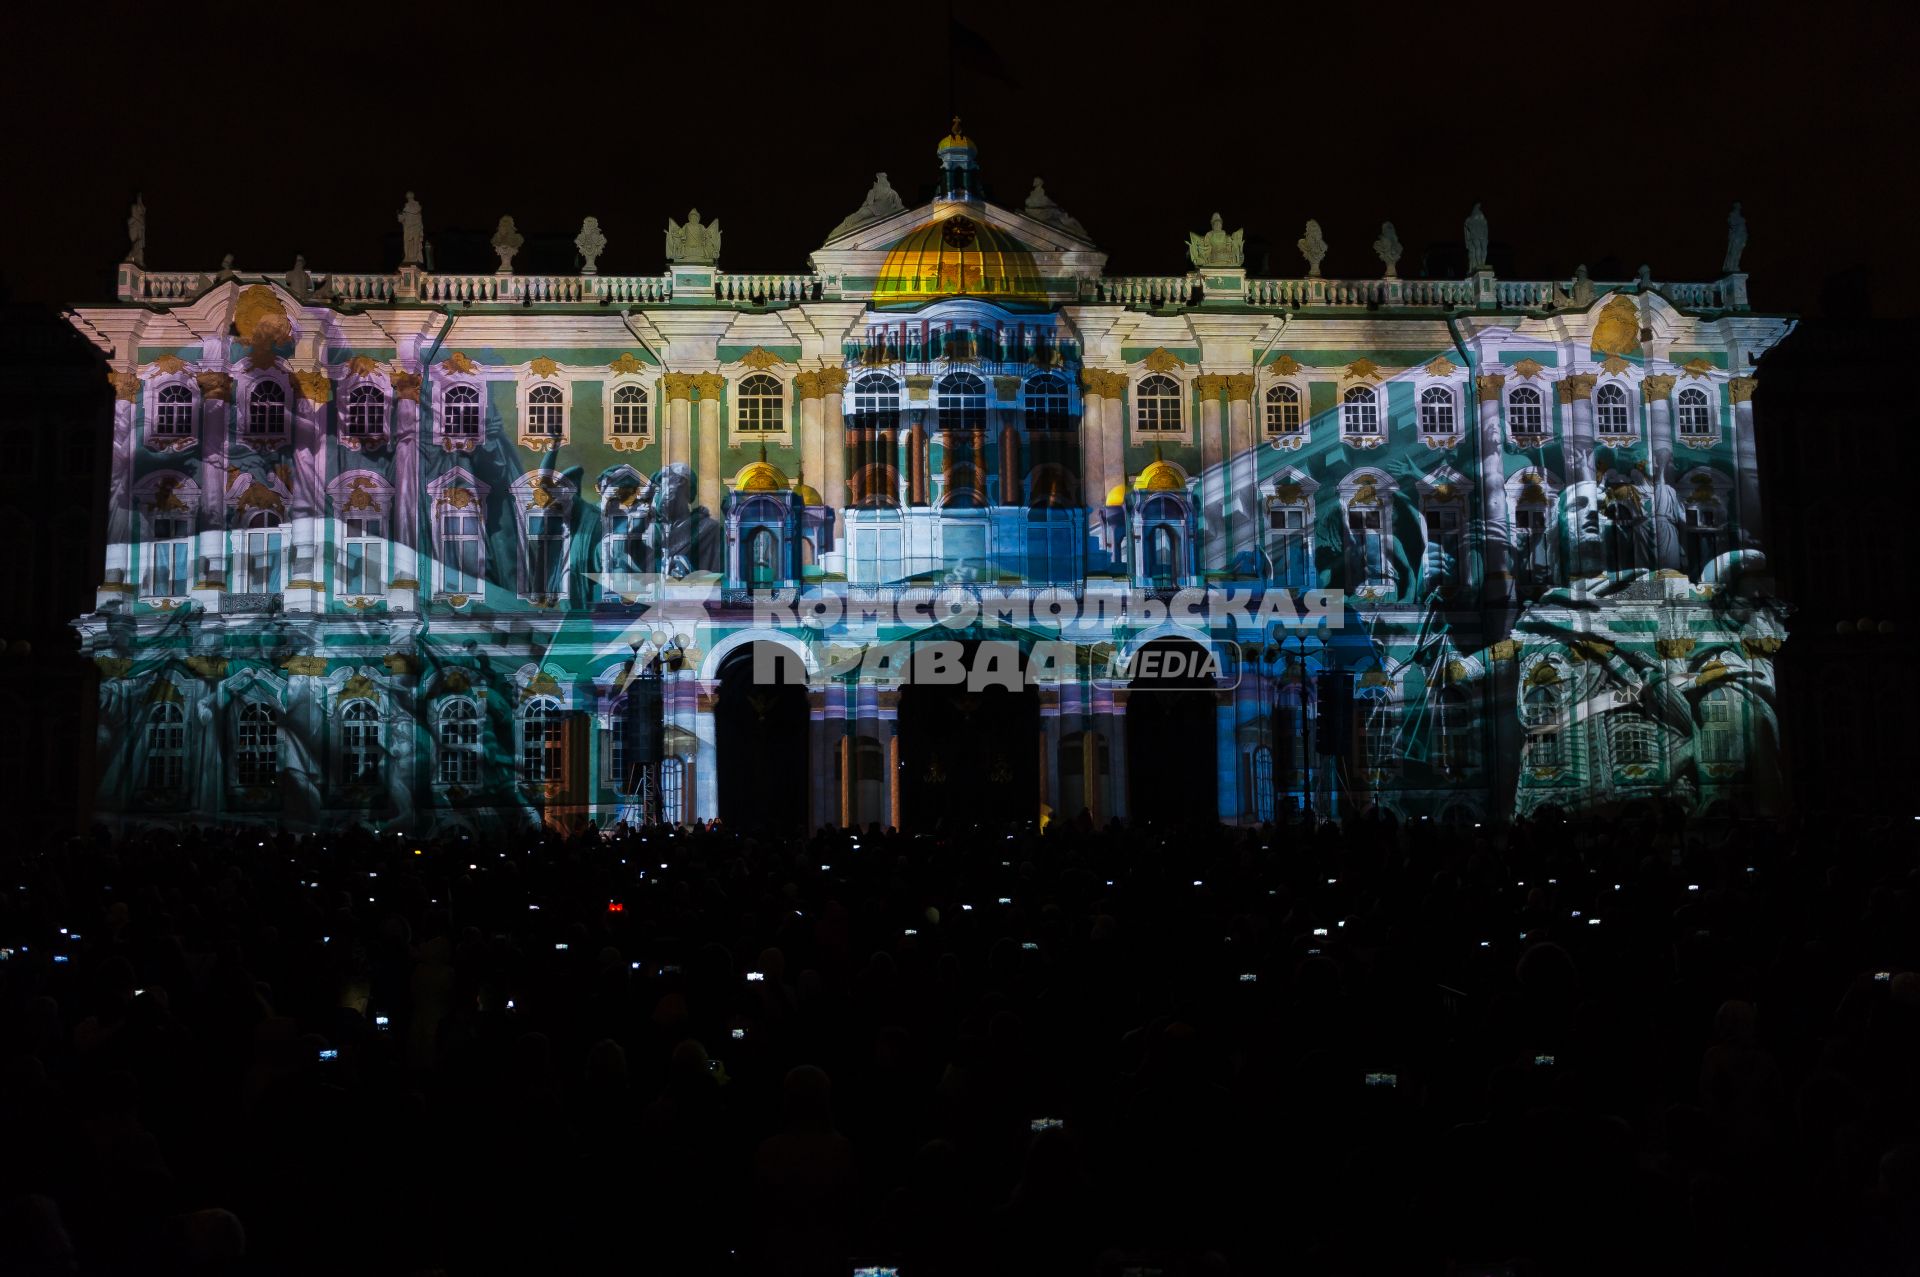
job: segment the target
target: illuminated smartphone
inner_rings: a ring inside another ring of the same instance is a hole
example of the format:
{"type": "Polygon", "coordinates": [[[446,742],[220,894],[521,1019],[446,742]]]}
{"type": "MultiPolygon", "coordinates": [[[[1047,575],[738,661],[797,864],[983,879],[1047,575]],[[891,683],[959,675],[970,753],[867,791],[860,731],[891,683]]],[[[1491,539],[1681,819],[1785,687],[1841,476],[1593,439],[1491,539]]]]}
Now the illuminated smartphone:
{"type": "Polygon", "coordinates": [[[328,1061],[334,1061],[338,1059],[339,1053],[337,1049],[329,1048],[325,1048],[318,1051],[318,1059],[323,1062],[328,1061]]]}
{"type": "Polygon", "coordinates": [[[750,971],[746,973],[745,977],[748,982],[764,982],[765,977],[763,972],[755,971],[750,971]]]}
{"type": "Polygon", "coordinates": [[[1037,951],[1039,947],[1037,942],[1022,942],[1021,949],[1028,951],[1037,951]]]}
{"type": "Polygon", "coordinates": [[[1890,982],[1891,978],[1891,973],[1886,971],[1875,972],[1873,979],[1877,982],[1890,982]]]}
{"type": "Polygon", "coordinates": [[[1246,983],[1254,983],[1258,981],[1258,973],[1247,972],[1239,974],[1239,982],[1246,983]]]}
{"type": "Polygon", "coordinates": [[[1538,1054],[1534,1056],[1534,1065],[1538,1067],[1552,1067],[1555,1063],[1555,1056],[1550,1054],[1538,1054]]]}
{"type": "Polygon", "coordinates": [[[1036,1118],[1029,1121],[1030,1131],[1035,1132],[1064,1127],[1064,1119],[1052,1118],[1036,1118]]]}
{"type": "Polygon", "coordinates": [[[1367,1072],[1364,1076],[1364,1084],[1369,1087],[1397,1088],[1397,1074],[1385,1072],[1367,1072]]]}

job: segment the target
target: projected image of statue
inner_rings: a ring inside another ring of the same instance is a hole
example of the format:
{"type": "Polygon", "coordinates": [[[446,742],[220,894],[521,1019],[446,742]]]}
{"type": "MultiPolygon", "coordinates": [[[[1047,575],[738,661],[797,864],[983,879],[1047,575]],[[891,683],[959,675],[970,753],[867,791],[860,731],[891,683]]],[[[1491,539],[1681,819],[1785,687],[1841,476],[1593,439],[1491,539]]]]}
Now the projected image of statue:
{"type": "Polygon", "coordinates": [[[720,528],[705,507],[693,504],[695,478],[690,466],[677,462],[664,467],[654,478],[651,521],[656,570],[669,579],[680,579],[697,572],[719,572],[721,565],[720,528]]]}

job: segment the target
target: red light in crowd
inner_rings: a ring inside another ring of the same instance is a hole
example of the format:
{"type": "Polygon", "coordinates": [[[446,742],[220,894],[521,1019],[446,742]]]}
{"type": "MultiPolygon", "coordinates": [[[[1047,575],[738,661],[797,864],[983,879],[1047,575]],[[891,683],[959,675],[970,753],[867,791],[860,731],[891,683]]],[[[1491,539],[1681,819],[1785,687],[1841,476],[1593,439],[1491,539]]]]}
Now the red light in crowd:
{"type": "Polygon", "coordinates": [[[609,913],[619,913],[624,911],[624,905],[622,902],[614,901],[608,904],[607,908],[609,913]]]}

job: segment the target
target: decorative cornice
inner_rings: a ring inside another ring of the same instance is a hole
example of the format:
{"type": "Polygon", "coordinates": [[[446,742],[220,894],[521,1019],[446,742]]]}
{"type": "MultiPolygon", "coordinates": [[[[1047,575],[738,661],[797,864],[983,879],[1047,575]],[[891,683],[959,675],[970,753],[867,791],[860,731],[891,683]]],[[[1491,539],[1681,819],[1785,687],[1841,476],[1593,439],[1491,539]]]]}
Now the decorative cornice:
{"type": "Polygon", "coordinates": [[[1124,395],[1127,383],[1126,374],[1087,367],[1082,367],[1082,384],[1088,394],[1093,396],[1118,399],[1124,395]]]}
{"type": "Polygon", "coordinates": [[[1728,383],[1732,402],[1736,404],[1750,401],[1757,385],[1757,379],[1752,377],[1735,377],[1730,379],[1728,383]]]}
{"type": "Polygon", "coordinates": [[[997,400],[1004,402],[1011,402],[1017,400],[1022,380],[1016,376],[999,375],[991,378],[994,386],[997,400]]]}
{"type": "Polygon", "coordinates": [[[553,377],[557,374],[559,367],[557,361],[547,356],[538,356],[528,362],[528,370],[531,375],[544,379],[553,377]]]}
{"type": "Polygon", "coordinates": [[[314,370],[312,371],[296,371],[291,374],[301,397],[316,405],[329,403],[331,393],[331,382],[324,371],[314,370]]]}
{"type": "Polygon", "coordinates": [[[1607,374],[1617,376],[1624,374],[1631,366],[1629,362],[1617,355],[1610,355],[1603,362],[1601,367],[1607,374]]]}
{"type": "Polygon", "coordinates": [[[757,345],[741,356],[738,362],[757,371],[764,371],[771,367],[785,362],[778,356],[757,345]]]}
{"type": "Polygon", "coordinates": [[[929,399],[933,379],[930,374],[911,374],[904,377],[909,401],[925,401],[929,399]]]}
{"type": "Polygon", "coordinates": [[[1500,399],[1506,378],[1502,373],[1479,374],[1475,377],[1476,395],[1481,402],[1496,402],[1500,399]]]}
{"type": "Polygon", "coordinates": [[[724,377],[717,372],[703,372],[692,375],[692,385],[702,401],[710,401],[717,402],[723,394],[725,383],[724,377]]]}
{"type": "Polygon", "coordinates": [[[1684,659],[1689,656],[1697,645],[1697,640],[1689,637],[1655,639],[1655,649],[1660,657],[1667,660],[1684,659]]]}
{"type": "Polygon", "coordinates": [[[215,400],[230,403],[232,398],[233,379],[229,374],[219,371],[205,371],[195,375],[203,400],[215,400]]]}
{"type": "Polygon", "coordinates": [[[662,380],[665,393],[669,400],[688,400],[692,398],[693,384],[693,375],[685,372],[668,372],[663,375],[662,380]]]}
{"type": "Polygon", "coordinates": [[[378,692],[370,676],[362,674],[354,674],[348,678],[338,694],[337,703],[343,703],[349,700],[358,699],[375,700],[378,696],[378,692]]]}
{"type": "Polygon", "coordinates": [[[637,375],[643,372],[647,367],[630,352],[624,352],[617,358],[609,363],[608,367],[611,372],[620,375],[637,375]]]}
{"type": "Polygon", "coordinates": [[[1663,400],[1669,398],[1677,378],[1672,374],[1654,374],[1644,377],[1642,384],[1643,395],[1650,400],[1663,400]]]}
{"type": "Polygon", "coordinates": [[[1254,378],[1252,374],[1232,374],[1227,377],[1227,397],[1231,401],[1251,402],[1254,386],[1254,378]]]}
{"type": "Polygon", "coordinates": [[[1185,368],[1185,363],[1163,346],[1159,346],[1145,356],[1142,362],[1147,369],[1156,373],[1165,373],[1177,368],[1185,368]]]}

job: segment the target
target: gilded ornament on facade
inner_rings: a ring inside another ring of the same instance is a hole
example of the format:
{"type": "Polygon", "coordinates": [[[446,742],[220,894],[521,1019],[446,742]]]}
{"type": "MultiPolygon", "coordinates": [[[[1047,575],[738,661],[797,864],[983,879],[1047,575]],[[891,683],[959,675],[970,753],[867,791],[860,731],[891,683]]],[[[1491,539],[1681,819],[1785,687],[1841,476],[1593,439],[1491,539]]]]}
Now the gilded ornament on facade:
{"type": "Polygon", "coordinates": [[[1445,378],[1451,376],[1456,370],[1456,366],[1443,356],[1435,359],[1425,366],[1425,372],[1430,376],[1437,378],[1445,378]]]}
{"type": "Polygon", "coordinates": [[[331,382],[324,371],[296,371],[291,374],[301,397],[316,405],[324,404],[330,401],[331,382]]]}
{"type": "Polygon", "coordinates": [[[1290,505],[1296,505],[1301,503],[1303,498],[1303,486],[1297,482],[1277,482],[1275,488],[1275,497],[1281,504],[1290,505]]]}
{"type": "Polygon", "coordinates": [[[1483,402],[1497,402],[1501,396],[1505,379],[1504,374],[1482,374],[1475,377],[1476,392],[1479,400],[1483,402]]]}
{"type": "Polygon", "coordinates": [[[1771,658],[1779,651],[1783,642],[1778,636],[1758,636],[1742,639],[1742,649],[1750,659],[1771,658]]]}
{"type": "Polygon", "coordinates": [[[1592,340],[1592,350],[1606,355],[1621,356],[1633,355],[1639,351],[1640,315],[1632,300],[1622,294],[1615,294],[1602,309],[1595,323],[1592,340]]]}
{"type": "Polygon", "coordinates": [[[1669,660],[1683,659],[1690,656],[1697,644],[1697,640],[1690,637],[1656,638],[1655,643],[1656,652],[1662,659],[1669,660]]]}
{"type": "Polygon", "coordinates": [[[385,599],[377,597],[350,597],[342,600],[347,607],[358,611],[363,611],[384,605],[385,599]]]}
{"type": "Polygon", "coordinates": [[[608,365],[610,371],[619,375],[636,375],[642,373],[646,367],[639,359],[630,352],[624,352],[608,365]]]}
{"type": "Polygon", "coordinates": [[[1253,374],[1229,374],[1226,379],[1226,393],[1229,402],[1251,402],[1255,381],[1253,374]]]}
{"type": "Polygon", "coordinates": [[[932,383],[932,376],[923,374],[913,374],[905,378],[907,392],[909,401],[925,401],[929,400],[932,383]]]}
{"type": "Polygon", "coordinates": [[[1016,376],[994,376],[992,380],[995,390],[996,398],[1002,402],[1009,402],[1017,400],[1021,385],[1021,379],[1016,376]]]}
{"type": "Polygon", "coordinates": [[[1224,375],[1216,374],[1201,374],[1195,380],[1196,387],[1202,399],[1218,399],[1224,392],[1226,379],[1224,375]]]}
{"type": "Polygon", "coordinates": [[[691,400],[693,391],[693,375],[685,372],[666,372],[662,377],[664,392],[669,400],[691,400]]]}
{"type": "Polygon", "coordinates": [[[560,368],[556,360],[546,356],[537,356],[529,362],[528,369],[531,375],[545,379],[554,377],[560,368]]]}
{"type": "Polygon", "coordinates": [[[1449,684],[1454,684],[1466,681],[1469,677],[1467,668],[1461,660],[1453,659],[1448,661],[1444,669],[1444,681],[1449,684]]]}
{"type": "Polygon", "coordinates": [[[123,678],[128,674],[134,663],[131,658],[121,657],[95,657],[95,664],[102,676],[113,679],[123,678]]]}
{"type": "Polygon", "coordinates": [[[287,316],[279,298],[268,285],[254,284],[241,290],[236,298],[232,319],[233,328],[244,337],[251,337],[263,324],[276,320],[285,323],[287,316]]]}
{"type": "Polygon", "coordinates": [[[364,378],[372,377],[380,371],[380,367],[377,361],[370,356],[359,355],[351,358],[348,363],[347,368],[349,374],[355,377],[364,378]]]}
{"type": "Polygon", "coordinates": [[[1705,357],[1698,356],[1680,366],[1686,375],[1693,378],[1706,378],[1715,370],[1713,365],[1705,357]]]}
{"type": "Polygon", "coordinates": [[[231,402],[232,397],[233,379],[229,374],[219,371],[204,371],[195,375],[203,399],[231,402]]]}
{"type": "Polygon", "coordinates": [[[116,400],[124,402],[136,402],[140,385],[137,373],[109,369],[106,374],[109,385],[112,387],[116,400]]]}
{"type": "Polygon", "coordinates": [[[285,504],[280,494],[267,484],[256,480],[249,485],[236,502],[236,508],[242,511],[255,510],[266,510],[285,515],[285,504]]]}
{"type": "Polygon", "coordinates": [[[1382,373],[1381,367],[1369,359],[1363,357],[1347,365],[1345,369],[1345,375],[1348,379],[1359,380],[1378,380],[1382,373]]]}
{"type": "Polygon", "coordinates": [[[1282,353],[1268,366],[1274,375],[1280,377],[1292,377],[1298,375],[1301,370],[1301,365],[1289,355],[1282,353]]]}
{"type": "Polygon", "coordinates": [[[1668,374],[1654,374],[1644,377],[1642,384],[1643,395],[1650,400],[1663,400],[1669,397],[1676,382],[1676,376],[1668,374]]]}
{"type": "Polygon", "coordinates": [[[692,375],[692,386],[702,401],[718,401],[724,392],[725,379],[719,372],[703,372],[692,375]]]}
{"type": "Polygon", "coordinates": [[[467,487],[456,486],[446,489],[441,496],[441,503],[455,509],[465,509],[474,504],[475,498],[473,491],[467,487]]]}
{"type": "Polygon", "coordinates": [[[1598,375],[1590,373],[1579,373],[1566,376],[1561,382],[1571,400],[1591,400],[1598,375]]]}
{"type": "Polygon", "coordinates": [[[1521,648],[1520,640],[1509,638],[1497,641],[1489,646],[1488,652],[1492,659],[1500,661],[1510,661],[1516,658],[1521,648]]]}
{"type": "Polygon", "coordinates": [[[156,484],[153,497],[149,504],[149,511],[156,513],[184,513],[188,511],[188,506],[176,493],[182,481],[179,477],[170,475],[160,479],[156,484]]]}
{"type": "Polygon", "coordinates": [[[1601,367],[1608,375],[1619,376],[1625,373],[1631,366],[1628,361],[1616,355],[1611,355],[1603,361],[1601,367]]]}
{"type": "MultiPolygon", "coordinates": [[[[794,384],[799,398],[803,401],[820,398],[821,394],[817,372],[812,370],[803,370],[794,375],[794,384]]],[[[701,396],[705,398],[704,389],[701,396]]]]}
{"type": "Polygon", "coordinates": [[[1730,379],[1728,383],[1732,402],[1737,404],[1751,400],[1757,384],[1757,379],[1752,377],[1735,377],[1730,379]]]}
{"type": "Polygon", "coordinates": [[[179,373],[187,367],[186,361],[170,353],[162,355],[151,361],[147,366],[150,372],[165,375],[173,375],[179,373]]]}
{"type": "Polygon", "coordinates": [[[552,674],[543,670],[536,672],[523,691],[521,699],[526,700],[541,696],[559,696],[561,691],[558,681],[552,674]]]}
{"type": "Polygon", "coordinates": [[[191,655],[186,658],[184,662],[188,669],[198,676],[210,680],[218,680],[225,677],[228,666],[227,658],[211,655],[191,655]]]}
{"type": "Polygon", "coordinates": [[[1704,664],[1695,676],[1695,686],[1703,686],[1728,676],[1730,671],[1723,662],[1716,658],[1708,661],[1704,664]]]}
{"type": "Polygon", "coordinates": [[[372,487],[373,481],[362,474],[353,478],[344,504],[347,511],[365,511],[380,512],[381,508],[377,500],[377,494],[372,487]]]}
{"type": "Polygon", "coordinates": [[[149,703],[179,703],[184,699],[180,690],[174,683],[164,677],[154,681],[149,690],[148,699],[149,703]]]}
{"type": "Polygon", "coordinates": [[[548,476],[540,475],[532,479],[528,509],[543,509],[553,504],[560,499],[561,495],[554,480],[548,476]]]}
{"type": "Polygon", "coordinates": [[[784,361],[779,356],[757,345],[740,357],[738,362],[757,371],[764,371],[784,361]]]}
{"type": "Polygon", "coordinates": [[[1160,345],[1147,354],[1142,362],[1147,369],[1156,373],[1165,373],[1178,368],[1185,368],[1185,362],[1160,345]]]}
{"type": "Polygon", "coordinates": [[[1612,643],[1604,639],[1583,637],[1567,640],[1566,647],[1568,658],[1578,663],[1589,661],[1603,663],[1612,656],[1612,643]]]}
{"type": "Polygon", "coordinates": [[[454,351],[440,364],[444,374],[477,374],[479,370],[473,361],[462,352],[454,351]]]}
{"type": "Polygon", "coordinates": [[[1379,500],[1377,489],[1377,476],[1370,473],[1364,473],[1360,477],[1350,503],[1355,506],[1373,506],[1378,504],[1379,500]]]}
{"type": "Polygon", "coordinates": [[[343,703],[349,700],[362,699],[370,700],[377,699],[378,693],[370,675],[354,674],[348,678],[338,694],[337,703],[343,703]]]}
{"type": "Polygon", "coordinates": [[[819,370],[818,375],[823,396],[842,393],[847,381],[846,369],[839,367],[830,367],[819,370]]]}
{"type": "Polygon", "coordinates": [[[409,676],[419,673],[419,659],[410,653],[395,652],[387,654],[382,658],[383,664],[389,673],[396,676],[409,676]]]}
{"type": "Polygon", "coordinates": [[[1375,687],[1392,688],[1392,679],[1384,670],[1375,669],[1364,672],[1359,680],[1359,686],[1363,688],[1375,687]]]}
{"type": "Polygon", "coordinates": [[[1543,365],[1530,357],[1526,357],[1511,365],[1510,369],[1513,374],[1522,378],[1535,378],[1543,371],[1543,365]]]}
{"type": "Polygon", "coordinates": [[[389,371],[389,381],[397,400],[418,402],[422,376],[396,367],[389,371]]]}
{"type": "Polygon", "coordinates": [[[470,690],[470,680],[466,671],[456,668],[445,670],[440,679],[438,690],[444,694],[463,694],[470,690]]]}

